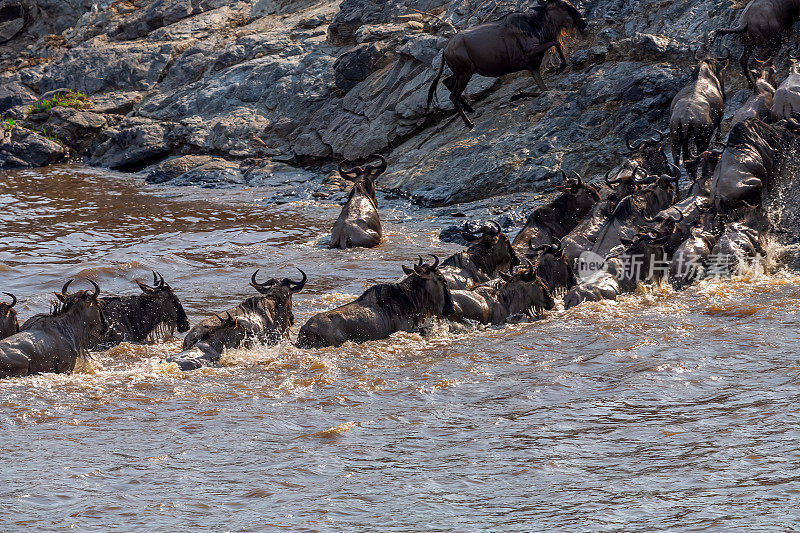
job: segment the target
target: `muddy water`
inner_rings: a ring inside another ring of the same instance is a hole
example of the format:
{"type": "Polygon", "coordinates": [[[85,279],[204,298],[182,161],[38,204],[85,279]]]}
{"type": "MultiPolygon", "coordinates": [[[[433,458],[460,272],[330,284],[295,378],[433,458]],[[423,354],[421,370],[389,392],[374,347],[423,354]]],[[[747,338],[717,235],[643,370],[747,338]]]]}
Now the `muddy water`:
{"type": "MultiPolygon", "coordinates": [[[[495,328],[435,328],[425,337],[403,333],[385,341],[316,351],[299,350],[288,344],[273,348],[225,353],[223,367],[182,374],[160,360],[179,346],[177,339],[146,347],[123,345],[82,364],[73,375],[47,375],[0,381],[0,522],[5,530],[130,530],[173,531],[181,527],[237,531],[320,531],[785,530],[797,521],[800,501],[800,355],[800,276],[779,271],[766,275],[754,272],[731,281],[709,281],[677,294],[666,287],[599,304],[548,313],[544,320],[495,328]]],[[[0,290],[18,293],[22,318],[47,309],[49,295],[69,277],[92,276],[106,292],[134,293],[132,279],[158,269],[176,289],[192,320],[249,296],[248,276],[256,267],[269,274],[291,275],[295,265],[309,273],[308,289],[295,300],[298,322],[357,294],[369,283],[398,278],[400,261],[408,262],[420,251],[453,251],[434,237],[444,221],[399,203],[382,208],[388,242],[373,251],[328,251],[323,244],[339,206],[312,201],[269,206],[260,190],[221,191],[149,187],[130,177],[76,167],[5,173],[0,182],[0,290]]]]}

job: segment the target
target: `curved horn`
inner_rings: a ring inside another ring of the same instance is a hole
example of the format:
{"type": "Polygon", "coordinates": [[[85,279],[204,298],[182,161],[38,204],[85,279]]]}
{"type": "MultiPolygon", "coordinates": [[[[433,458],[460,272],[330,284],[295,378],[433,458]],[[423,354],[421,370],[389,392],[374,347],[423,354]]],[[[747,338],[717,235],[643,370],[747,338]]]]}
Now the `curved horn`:
{"type": "Polygon", "coordinates": [[[605,175],[604,178],[604,182],[605,182],[607,186],[612,187],[620,182],[618,181],[614,181],[610,180],[610,175],[613,171],[615,169],[611,168],[605,175]]]}
{"type": "Polygon", "coordinates": [[[637,149],[637,148],[631,145],[630,142],[629,138],[626,135],[626,140],[625,138],[627,148],[632,151],[638,150],[637,149]]]}
{"type": "Polygon", "coordinates": [[[378,163],[371,163],[364,166],[365,170],[373,171],[377,171],[377,175],[383,173],[388,167],[388,162],[381,154],[375,154],[371,157],[379,159],[378,163]]]}
{"type": "Polygon", "coordinates": [[[674,211],[678,214],[678,218],[674,218],[674,216],[672,219],[676,224],[682,221],[684,221],[683,220],[685,216],[683,212],[679,209],[675,208],[674,211]]]}
{"type": "Polygon", "coordinates": [[[584,184],[583,178],[582,177],[578,172],[573,170],[572,173],[574,174],[577,181],[577,185],[579,186],[583,186],[584,184]]]}
{"type": "Polygon", "coordinates": [[[95,282],[89,278],[88,282],[92,284],[94,288],[94,292],[92,296],[92,299],[97,299],[100,293],[100,289],[99,285],[95,282]]]}
{"type": "Polygon", "coordinates": [[[155,270],[151,270],[151,271],[153,275],[153,286],[157,286],[158,284],[158,276],[155,270]]]}
{"type": "Polygon", "coordinates": [[[554,254],[557,254],[562,251],[563,248],[562,243],[560,239],[555,238],[552,243],[549,247],[549,251],[554,254]]]}
{"type": "Polygon", "coordinates": [[[418,266],[422,266],[424,263],[423,259],[421,255],[418,255],[419,260],[418,265],[418,266]]]}
{"type": "Polygon", "coordinates": [[[679,167],[673,163],[668,161],[668,163],[667,161],[669,168],[674,172],[670,172],[670,175],[679,179],[680,177],[681,172],[679,167]]]}
{"type": "Polygon", "coordinates": [[[69,285],[74,281],[74,277],[73,279],[68,280],[62,288],[61,293],[61,294],[66,296],[69,285]]]}
{"type": "Polygon", "coordinates": [[[341,161],[338,167],[338,170],[341,175],[346,178],[351,176],[354,172],[355,168],[350,168],[349,170],[345,170],[344,167],[346,161],[341,161]]]}
{"type": "Polygon", "coordinates": [[[166,283],[163,277],[164,276],[159,273],[158,274],[159,278],[158,285],[160,287],[162,287],[166,285],[166,283]]]}
{"type": "Polygon", "coordinates": [[[437,269],[440,263],[440,262],[439,258],[435,255],[433,254],[429,254],[434,259],[434,263],[431,267],[432,271],[433,270],[437,269]]]}
{"type": "Polygon", "coordinates": [[[493,226],[494,226],[494,230],[493,235],[498,235],[502,232],[502,228],[501,227],[496,221],[492,220],[488,223],[493,226]]]}
{"type": "Polygon", "coordinates": [[[666,134],[660,130],[657,129],[655,130],[659,137],[657,142],[660,144],[663,143],[664,140],[666,136],[666,134]]]}
{"type": "Polygon", "coordinates": [[[293,292],[301,292],[304,287],[306,283],[308,278],[305,272],[297,267],[295,268],[302,274],[302,278],[299,282],[291,281],[293,288],[293,292]]]}
{"type": "Polygon", "coordinates": [[[12,299],[12,304],[11,302],[8,306],[11,308],[12,308],[16,305],[17,301],[17,299],[14,294],[6,292],[2,293],[8,296],[12,299]]]}

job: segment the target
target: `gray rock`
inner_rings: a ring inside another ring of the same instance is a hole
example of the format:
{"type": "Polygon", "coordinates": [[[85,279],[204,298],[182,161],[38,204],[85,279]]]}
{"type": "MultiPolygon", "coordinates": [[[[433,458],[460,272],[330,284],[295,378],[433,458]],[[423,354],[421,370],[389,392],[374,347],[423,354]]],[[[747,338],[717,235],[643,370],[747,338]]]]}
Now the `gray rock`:
{"type": "Polygon", "coordinates": [[[95,95],[91,99],[91,110],[100,113],[108,114],[125,115],[131,112],[136,104],[140,102],[143,97],[142,93],[134,92],[116,91],[95,95]]]}
{"type": "Polygon", "coordinates": [[[22,167],[41,167],[61,161],[66,156],[66,151],[63,146],[48,139],[44,136],[21,127],[15,126],[9,130],[5,125],[0,124],[0,169],[4,170],[22,167]]]}
{"type": "Polygon", "coordinates": [[[214,157],[203,155],[186,155],[184,156],[172,157],[156,165],[149,170],[145,179],[149,183],[164,183],[172,180],[178,177],[192,169],[199,167],[214,160],[214,157]]]}
{"type": "Polygon", "coordinates": [[[168,135],[171,129],[172,125],[165,124],[142,118],[131,118],[124,121],[115,129],[104,131],[104,138],[94,150],[89,163],[96,166],[104,166],[112,169],[127,170],[138,170],[168,156],[174,148],[168,140],[168,135]]]}
{"type": "Polygon", "coordinates": [[[15,106],[28,105],[35,103],[38,99],[35,93],[19,82],[10,82],[0,85],[0,113],[3,113],[15,106]]]}
{"type": "Polygon", "coordinates": [[[381,61],[384,57],[383,46],[372,44],[363,44],[358,46],[339,57],[333,65],[336,86],[340,89],[346,92],[368,77],[379,68],[381,61]]]}
{"type": "Polygon", "coordinates": [[[25,122],[25,126],[33,126],[36,131],[43,129],[49,134],[57,136],[60,141],[71,149],[74,154],[85,155],[89,149],[108,124],[105,116],[97,113],[66,107],[57,107],[48,112],[30,116],[25,122]]]}
{"type": "Polygon", "coordinates": [[[244,177],[237,163],[226,160],[222,158],[206,156],[184,156],[165,163],[149,174],[146,179],[150,183],[168,183],[175,186],[197,186],[205,188],[213,188],[228,187],[245,184],[244,177]],[[180,168],[189,168],[185,172],[174,175],[180,168]]]}
{"type": "Polygon", "coordinates": [[[123,22],[108,34],[116,40],[130,40],[147,36],[154,30],[174,23],[191,15],[193,11],[191,0],[157,0],[149,5],[143,12],[123,22]]]}

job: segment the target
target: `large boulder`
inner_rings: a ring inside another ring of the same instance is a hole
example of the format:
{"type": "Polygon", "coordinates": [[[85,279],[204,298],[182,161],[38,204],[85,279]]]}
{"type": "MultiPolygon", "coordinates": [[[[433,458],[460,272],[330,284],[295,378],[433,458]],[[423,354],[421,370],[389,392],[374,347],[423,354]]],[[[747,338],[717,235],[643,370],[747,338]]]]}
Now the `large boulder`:
{"type": "Polygon", "coordinates": [[[35,103],[38,99],[34,92],[20,82],[10,82],[0,85],[0,114],[14,107],[24,105],[29,105],[35,103]]]}
{"type": "Polygon", "coordinates": [[[147,183],[161,184],[166,183],[177,186],[198,186],[206,188],[214,188],[235,186],[244,184],[245,180],[238,163],[233,162],[217,157],[197,155],[187,155],[169,159],[159,164],[148,173],[146,179],[147,183]]]}
{"type": "Polygon", "coordinates": [[[347,44],[355,41],[357,31],[363,26],[396,22],[399,16],[420,11],[431,11],[449,4],[444,0],[387,0],[383,1],[365,0],[342,0],[339,11],[333,19],[329,27],[329,39],[335,44],[347,44]]]}
{"type": "Polygon", "coordinates": [[[368,77],[379,68],[381,61],[385,56],[383,49],[384,47],[378,44],[371,43],[360,45],[340,56],[333,65],[336,86],[343,91],[347,92],[368,77]]]}
{"type": "Polygon", "coordinates": [[[174,23],[191,15],[193,11],[192,1],[188,0],[156,0],[140,13],[130,19],[127,19],[109,33],[112,38],[118,40],[131,40],[147,36],[154,30],[174,23]]]}
{"type": "Polygon", "coordinates": [[[100,142],[93,151],[89,164],[96,166],[104,166],[112,169],[136,171],[150,165],[168,156],[172,151],[174,147],[169,138],[172,125],[141,118],[130,118],[125,120],[117,127],[104,132],[100,142]]]}
{"type": "Polygon", "coordinates": [[[0,123],[0,169],[4,170],[25,167],[41,167],[61,161],[66,156],[66,151],[63,146],[39,134],[18,126],[9,127],[4,124],[0,123]]]}
{"type": "Polygon", "coordinates": [[[107,126],[108,122],[105,116],[94,112],[76,109],[69,107],[56,107],[49,112],[32,115],[25,121],[26,125],[35,125],[37,131],[42,129],[55,136],[66,145],[77,155],[85,155],[94,142],[107,126]]]}

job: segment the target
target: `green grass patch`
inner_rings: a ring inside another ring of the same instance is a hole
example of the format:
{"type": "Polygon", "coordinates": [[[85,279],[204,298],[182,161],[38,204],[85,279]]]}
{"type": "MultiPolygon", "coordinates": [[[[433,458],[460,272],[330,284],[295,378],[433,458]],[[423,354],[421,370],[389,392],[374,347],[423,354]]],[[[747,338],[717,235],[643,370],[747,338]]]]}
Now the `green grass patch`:
{"type": "Polygon", "coordinates": [[[5,130],[5,131],[9,131],[13,130],[14,126],[14,121],[12,117],[8,117],[2,121],[3,126],[5,130]]]}
{"type": "Polygon", "coordinates": [[[54,131],[49,132],[43,127],[41,131],[42,131],[42,135],[49,140],[55,142],[61,145],[61,141],[54,131]]]}
{"type": "Polygon", "coordinates": [[[91,106],[88,97],[84,94],[73,91],[68,91],[65,93],[56,94],[51,100],[45,99],[28,108],[28,114],[33,114],[45,112],[49,112],[56,107],[69,107],[81,109],[91,106]]]}

